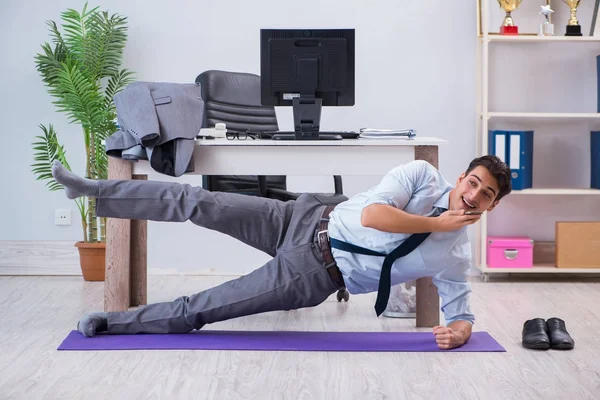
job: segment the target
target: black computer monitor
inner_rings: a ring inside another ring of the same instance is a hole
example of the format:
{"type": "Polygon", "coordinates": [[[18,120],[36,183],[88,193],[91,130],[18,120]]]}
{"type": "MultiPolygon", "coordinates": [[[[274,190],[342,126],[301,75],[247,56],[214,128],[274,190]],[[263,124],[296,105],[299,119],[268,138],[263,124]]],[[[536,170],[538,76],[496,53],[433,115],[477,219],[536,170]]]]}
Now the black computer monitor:
{"type": "Polygon", "coordinates": [[[294,118],[294,140],[310,140],[327,139],[320,134],[321,106],[353,106],[355,102],[355,29],[262,29],[260,45],[261,50],[261,101],[263,105],[280,106],[292,106],[294,118]]]}

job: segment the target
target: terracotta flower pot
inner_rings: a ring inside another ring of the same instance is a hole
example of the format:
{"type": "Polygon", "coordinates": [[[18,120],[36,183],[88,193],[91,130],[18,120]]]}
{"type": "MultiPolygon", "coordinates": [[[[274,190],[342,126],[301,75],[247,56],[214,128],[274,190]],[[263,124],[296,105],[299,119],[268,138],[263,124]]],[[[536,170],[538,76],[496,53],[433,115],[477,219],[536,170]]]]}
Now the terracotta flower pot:
{"type": "Polygon", "coordinates": [[[80,257],[80,264],[84,280],[89,281],[105,281],[105,257],[106,243],[89,243],[80,241],[75,244],[79,251],[80,257]]]}

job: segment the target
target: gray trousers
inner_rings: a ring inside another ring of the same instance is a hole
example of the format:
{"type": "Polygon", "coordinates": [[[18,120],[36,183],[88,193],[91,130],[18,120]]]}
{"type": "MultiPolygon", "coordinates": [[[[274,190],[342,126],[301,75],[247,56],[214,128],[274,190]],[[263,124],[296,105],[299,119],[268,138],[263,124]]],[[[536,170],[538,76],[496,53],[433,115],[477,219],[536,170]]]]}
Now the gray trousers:
{"type": "Polygon", "coordinates": [[[134,311],[108,313],[108,332],[115,334],[152,333],[184,333],[201,328],[206,324],[264,312],[305,308],[319,305],[340,288],[326,270],[323,256],[316,243],[316,231],[325,206],[323,200],[313,195],[304,194],[294,201],[282,201],[232,193],[212,192],[185,184],[151,181],[122,180],[99,181],[100,188],[97,203],[97,214],[104,217],[179,222],[190,221],[197,225],[229,235],[274,257],[263,266],[244,276],[192,295],[179,297],[173,301],[145,305],[134,311]]]}

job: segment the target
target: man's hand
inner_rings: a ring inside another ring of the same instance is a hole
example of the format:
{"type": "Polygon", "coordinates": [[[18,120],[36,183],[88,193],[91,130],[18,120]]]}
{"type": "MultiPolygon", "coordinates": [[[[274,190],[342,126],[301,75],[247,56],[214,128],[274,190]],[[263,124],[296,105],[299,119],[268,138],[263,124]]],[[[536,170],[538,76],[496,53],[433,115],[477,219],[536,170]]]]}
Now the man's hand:
{"type": "Polygon", "coordinates": [[[466,225],[472,224],[480,220],[480,215],[465,215],[465,210],[453,211],[447,211],[441,214],[437,217],[427,217],[408,213],[389,205],[379,204],[371,204],[363,209],[361,213],[361,222],[362,226],[379,230],[379,231],[395,233],[414,233],[437,232],[444,232],[457,230],[466,225]]]}
{"type": "Polygon", "coordinates": [[[454,231],[459,229],[464,226],[472,224],[480,220],[481,215],[465,215],[465,210],[460,210],[456,211],[450,210],[444,212],[434,219],[435,223],[437,227],[436,231],[443,232],[454,231]]]}
{"type": "Polygon", "coordinates": [[[468,339],[463,331],[459,330],[454,330],[450,327],[438,326],[433,327],[433,333],[435,336],[438,347],[445,350],[451,349],[462,346],[466,341],[468,339]]]}

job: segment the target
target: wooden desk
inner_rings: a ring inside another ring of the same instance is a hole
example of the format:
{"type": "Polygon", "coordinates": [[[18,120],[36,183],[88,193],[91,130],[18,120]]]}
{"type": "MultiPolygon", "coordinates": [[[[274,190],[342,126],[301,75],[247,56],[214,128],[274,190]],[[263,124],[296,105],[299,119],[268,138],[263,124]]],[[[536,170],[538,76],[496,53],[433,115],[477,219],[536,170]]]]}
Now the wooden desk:
{"type": "MultiPolygon", "coordinates": [[[[401,164],[416,160],[425,160],[438,168],[438,145],[447,143],[442,139],[422,137],[411,139],[365,139],[334,141],[312,141],[228,140],[224,139],[198,140],[194,155],[196,175],[354,175],[374,175],[383,177],[389,170],[401,164]]],[[[125,311],[130,306],[147,305],[147,221],[107,218],[106,269],[104,311],[125,311]]],[[[439,298],[437,290],[430,278],[422,278],[417,281],[416,327],[432,327],[439,324],[439,298]]],[[[153,172],[147,161],[134,163],[109,157],[109,179],[147,179],[149,173],[153,172]]]]}

